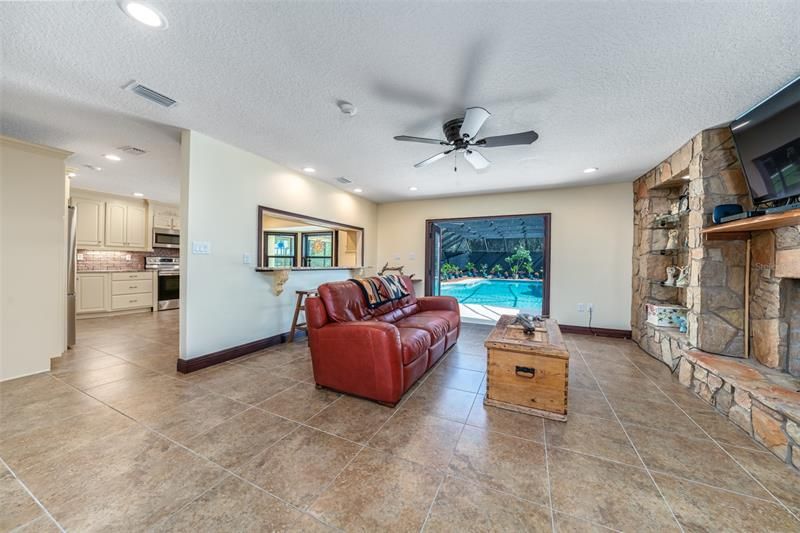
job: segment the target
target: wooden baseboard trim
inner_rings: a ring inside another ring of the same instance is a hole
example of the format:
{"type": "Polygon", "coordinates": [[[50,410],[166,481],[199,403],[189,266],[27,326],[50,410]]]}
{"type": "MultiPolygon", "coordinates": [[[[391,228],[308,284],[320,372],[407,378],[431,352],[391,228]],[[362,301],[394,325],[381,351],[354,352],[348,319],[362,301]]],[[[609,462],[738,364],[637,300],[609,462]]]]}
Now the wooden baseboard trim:
{"type": "MultiPolygon", "coordinates": [[[[179,358],[177,362],[177,371],[183,373],[190,373],[196,371],[234,359],[269,347],[284,343],[288,340],[289,333],[286,332],[222,350],[212,353],[187,360],[179,358]]],[[[306,336],[306,332],[301,330],[295,333],[295,338],[302,338],[306,336]]]]}
{"type": "Polygon", "coordinates": [[[562,333],[569,333],[573,334],[597,336],[628,339],[632,338],[632,334],[631,330],[625,330],[605,328],[591,328],[583,326],[564,325],[560,324],[559,326],[562,333]]]}

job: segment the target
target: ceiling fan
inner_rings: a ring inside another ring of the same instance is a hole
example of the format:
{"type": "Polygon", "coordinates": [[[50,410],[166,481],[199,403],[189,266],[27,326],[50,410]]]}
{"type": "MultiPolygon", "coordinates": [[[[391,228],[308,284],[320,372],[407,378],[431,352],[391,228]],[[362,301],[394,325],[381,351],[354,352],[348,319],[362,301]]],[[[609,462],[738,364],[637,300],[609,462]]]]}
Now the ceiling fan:
{"type": "Polygon", "coordinates": [[[395,140],[433,144],[449,147],[444,151],[428,158],[414,165],[415,168],[421,168],[442,159],[452,153],[463,153],[465,159],[478,171],[489,167],[491,162],[474,148],[479,147],[488,148],[530,144],[538,139],[538,135],[534,130],[512,134],[488,137],[478,140],[476,135],[484,123],[491,115],[487,110],[480,107],[466,108],[464,117],[454,119],[447,122],[443,125],[443,131],[447,141],[442,140],[402,135],[393,137],[395,140]]]}

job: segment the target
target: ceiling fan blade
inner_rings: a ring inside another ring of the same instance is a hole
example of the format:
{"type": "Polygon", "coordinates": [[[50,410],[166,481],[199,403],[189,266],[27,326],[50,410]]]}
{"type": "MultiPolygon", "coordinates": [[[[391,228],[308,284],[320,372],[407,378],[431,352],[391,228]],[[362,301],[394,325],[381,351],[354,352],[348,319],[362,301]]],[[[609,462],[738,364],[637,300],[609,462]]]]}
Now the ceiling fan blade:
{"type": "Polygon", "coordinates": [[[487,168],[490,166],[491,162],[485,158],[482,154],[476,151],[472,150],[466,150],[464,153],[464,158],[477,170],[482,170],[487,168]]]}
{"type": "Polygon", "coordinates": [[[489,137],[480,140],[474,143],[476,146],[491,147],[499,147],[506,146],[530,144],[537,140],[539,136],[536,132],[531,130],[526,132],[489,137]]]}
{"type": "Polygon", "coordinates": [[[394,139],[400,141],[415,142],[432,144],[443,145],[449,144],[445,141],[435,139],[418,137],[402,135],[400,136],[395,136],[394,139]]]}
{"type": "Polygon", "coordinates": [[[453,150],[449,150],[444,152],[437,154],[422,161],[414,165],[415,168],[421,168],[431,164],[445,157],[449,154],[453,152],[453,150]]]}
{"type": "Polygon", "coordinates": [[[478,132],[484,123],[491,115],[487,110],[479,107],[466,108],[464,119],[460,131],[461,137],[470,139],[476,136],[478,132]]]}

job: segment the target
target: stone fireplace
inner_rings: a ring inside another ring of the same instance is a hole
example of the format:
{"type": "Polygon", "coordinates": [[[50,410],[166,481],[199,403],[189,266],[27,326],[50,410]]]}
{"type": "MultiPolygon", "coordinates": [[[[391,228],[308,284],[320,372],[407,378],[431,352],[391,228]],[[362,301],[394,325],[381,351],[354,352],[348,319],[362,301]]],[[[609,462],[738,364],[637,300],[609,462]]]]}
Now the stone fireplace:
{"type": "Polygon", "coordinates": [[[729,128],[702,131],[656,167],[634,182],[634,221],[632,339],[649,354],[670,366],[681,384],[687,386],[780,459],[800,469],[800,288],[800,225],[775,226],[733,231],[712,224],[711,215],[715,206],[732,202],[750,208],[750,197],[729,128]],[[685,311],[687,331],[650,324],[647,320],[647,304],[677,306],[685,311]],[[690,268],[689,286],[664,286],[667,266],[690,268]],[[678,232],[681,247],[665,245],[667,232],[678,232]],[[676,200],[683,206],[675,211],[676,200]]]}
{"type": "Polygon", "coordinates": [[[792,375],[800,377],[800,226],[791,226],[773,230],[754,232],[752,239],[750,307],[752,353],[755,359],[766,367],[787,372],[792,375]]]}

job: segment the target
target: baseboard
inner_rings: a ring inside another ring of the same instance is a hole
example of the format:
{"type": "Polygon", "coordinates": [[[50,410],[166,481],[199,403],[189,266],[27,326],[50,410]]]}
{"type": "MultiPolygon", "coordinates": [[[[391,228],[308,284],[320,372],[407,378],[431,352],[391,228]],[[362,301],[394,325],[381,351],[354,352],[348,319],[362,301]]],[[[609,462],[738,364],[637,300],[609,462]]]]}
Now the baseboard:
{"type": "MultiPolygon", "coordinates": [[[[189,373],[241,357],[266,348],[284,343],[288,340],[289,332],[279,334],[225,349],[212,353],[186,360],[179,358],[177,362],[177,371],[183,373],[189,373]]],[[[295,333],[295,338],[302,338],[306,336],[306,332],[301,330],[295,333]]]]}
{"type": "Polygon", "coordinates": [[[627,330],[604,328],[578,326],[559,324],[559,327],[562,333],[569,333],[573,334],[597,336],[628,339],[632,338],[632,334],[631,330],[627,330]]]}

